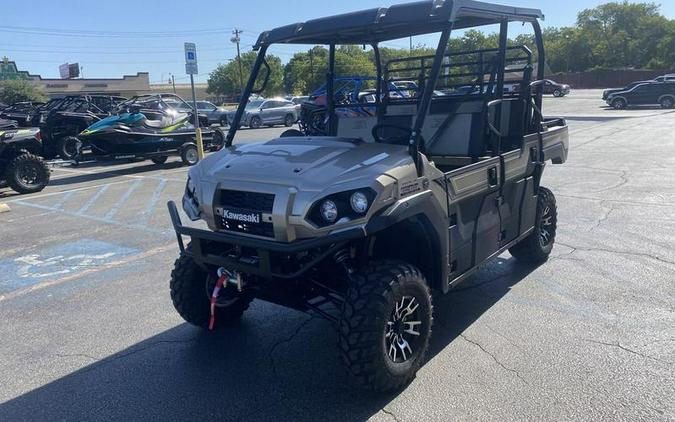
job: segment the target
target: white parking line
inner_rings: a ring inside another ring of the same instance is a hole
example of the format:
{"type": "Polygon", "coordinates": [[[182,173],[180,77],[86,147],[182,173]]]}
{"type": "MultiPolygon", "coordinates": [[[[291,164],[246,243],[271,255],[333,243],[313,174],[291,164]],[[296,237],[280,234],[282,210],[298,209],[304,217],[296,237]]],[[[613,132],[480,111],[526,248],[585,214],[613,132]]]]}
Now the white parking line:
{"type": "Polygon", "coordinates": [[[122,206],[129,198],[133,193],[140,186],[142,182],[141,180],[137,180],[122,196],[114,206],[107,213],[104,218],[106,220],[112,219],[122,206]]]}

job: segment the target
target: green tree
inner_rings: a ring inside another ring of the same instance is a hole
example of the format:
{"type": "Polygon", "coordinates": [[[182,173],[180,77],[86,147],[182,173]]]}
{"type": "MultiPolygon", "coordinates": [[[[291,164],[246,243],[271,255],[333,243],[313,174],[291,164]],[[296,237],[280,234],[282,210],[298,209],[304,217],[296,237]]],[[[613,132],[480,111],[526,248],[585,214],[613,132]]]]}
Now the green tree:
{"type": "Polygon", "coordinates": [[[45,101],[47,97],[45,95],[37,85],[27,80],[8,80],[4,81],[0,81],[0,102],[11,104],[23,101],[45,101]]]}
{"type": "MultiPolygon", "coordinates": [[[[238,59],[235,58],[226,64],[220,64],[211,72],[207,81],[208,84],[207,91],[212,94],[236,97],[240,95],[241,89],[238,59]]],[[[268,82],[262,94],[266,96],[273,96],[283,94],[283,68],[280,58],[270,54],[266,54],[266,60],[270,68],[270,73],[268,82]]],[[[257,56],[257,52],[252,51],[241,54],[241,62],[244,86],[247,82],[257,56]]],[[[256,88],[261,87],[267,73],[264,66],[260,72],[256,81],[256,88]]]]}

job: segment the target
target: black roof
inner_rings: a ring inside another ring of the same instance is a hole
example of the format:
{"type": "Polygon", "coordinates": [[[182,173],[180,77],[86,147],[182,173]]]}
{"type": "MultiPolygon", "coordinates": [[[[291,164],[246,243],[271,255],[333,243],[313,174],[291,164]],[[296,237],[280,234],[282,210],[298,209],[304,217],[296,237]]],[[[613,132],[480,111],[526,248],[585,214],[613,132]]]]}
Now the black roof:
{"type": "Polygon", "coordinates": [[[257,49],[264,45],[279,43],[298,44],[369,44],[416,35],[439,32],[452,24],[452,29],[459,29],[498,23],[505,18],[514,21],[532,21],[545,18],[540,10],[499,5],[471,0],[426,0],[386,7],[376,8],[312,20],[280,27],[262,33],[253,48],[257,49]]]}

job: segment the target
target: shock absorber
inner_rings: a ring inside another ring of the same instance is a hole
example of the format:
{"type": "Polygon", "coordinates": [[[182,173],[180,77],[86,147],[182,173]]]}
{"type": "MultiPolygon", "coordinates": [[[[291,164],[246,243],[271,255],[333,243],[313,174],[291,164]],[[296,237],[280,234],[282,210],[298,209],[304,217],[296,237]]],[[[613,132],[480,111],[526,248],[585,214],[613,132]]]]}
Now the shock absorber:
{"type": "Polygon", "coordinates": [[[334,254],[333,258],[335,262],[343,267],[347,275],[351,279],[352,274],[356,271],[351,264],[351,255],[349,249],[345,248],[338,251],[334,254]]]}

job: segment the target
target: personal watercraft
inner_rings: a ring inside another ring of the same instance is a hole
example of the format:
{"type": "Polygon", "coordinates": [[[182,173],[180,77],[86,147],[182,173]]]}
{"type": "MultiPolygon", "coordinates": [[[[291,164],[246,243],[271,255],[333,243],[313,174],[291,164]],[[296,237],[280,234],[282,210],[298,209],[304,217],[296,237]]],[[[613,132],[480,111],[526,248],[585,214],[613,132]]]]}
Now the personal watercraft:
{"type": "MultiPolygon", "coordinates": [[[[155,94],[136,97],[121,104],[118,109],[118,114],[105,118],[93,124],[78,135],[79,140],[91,147],[91,152],[97,157],[115,158],[154,157],[153,161],[162,162],[166,160],[165,156],[179,154],[185,163],[191,165],[195,163],[194,158],[196,131],[192,121],[193,113],[183,113],[177,110],[190,109],[189,105],[180,97],[172,94],[155,94]]],[[[223,131],[206,128],[201,131],[205,149],[217,149],[223,144],[223,131]]]]}

